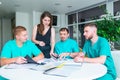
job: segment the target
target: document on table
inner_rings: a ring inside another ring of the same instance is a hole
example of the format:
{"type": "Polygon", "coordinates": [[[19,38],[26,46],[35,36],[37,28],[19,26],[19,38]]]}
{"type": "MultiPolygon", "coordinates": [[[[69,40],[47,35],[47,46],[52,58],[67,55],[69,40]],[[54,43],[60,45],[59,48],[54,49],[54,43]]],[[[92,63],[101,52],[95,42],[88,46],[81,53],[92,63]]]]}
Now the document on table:
{"type": "Polygon", "coordinates": [[[9,64],[4,68],[9,69],[22,69],[29,68],[33,68],[37,66],[36,64],[9,64]]]}
{"type": "Polygon", "coordinates": [[[62,77],[66,77],[70,76],[70,73],[71,75],[73,71],[81,70],[79,69],[82,67],[77,67],[73,66],[75,67],[71,66],[64,66],[60,68],[54,68],[45,72],[44,73],[44,74],[49,75],[62,77]]]}
{"type": "MultiPolygon", "coordinates": [[[[61,63],[47,63],[43,65],[39,63],[40,64],[30,64],[32,63],[26,64],[17,64],[13,63],[15,64],[9,64],[5,66],[5,69],[29,69],[39,71],[43,71],[47,69],[52,68],[60,64],[61,63]]],[[[42,62],[41,61],[41,63],[42,63],[42,62]]]]}
{"type": "Polygon", "coordinates": [[[57,64],[56,67],[52,67],[45,70],[43,73],[47,75],[58,76],[63,77],[67,77],[74,71],[80,70],[82,63],[76,63],[71,59],[67,60],[62,60],[54,62],[54,65],[57,64]],[[59,65],[58,66],[58,64],[59,64],[59,65]]]}
{"type": "Polygon", "coordinates": [[[12,63],[14,64],[9,64],[4,68],[9,69],[17,69],[22,68],[20,69],[26,68],[31,69],[35,69],[41,66],[42,65],[46,64],[44,63],[39,63],[35,62],[32,58],[27,55],[25,57],[27,61],[27,63],[22,64],[12,63]]]}
{"type": "Polygon", "coordinates": [[[82,66],[82,63],[77,63],[70,59],[65,61],[63,62],[65,62],[65,66],[82,66]]]}
{"type": "Polygon", "coordinates": [[[74,71],[81,67],[82,63],[76,63],[72,60],[63,60],[51,62],[51,60],[50,59],[46,59],[46,60],[39,62],[40,63],[45,62],[43,63],[47,63],[43,65],[35,64],[10,64],[5,67],[7,69],[29,69],[39,71],[44,71],[42,72],[46,71],[46,72],[44,73],[46,74],[60,76],[64,76],[62,75],[67,76],[72,72],[73,72],[74,69],[74,71]],[[60,65],[63,64],[62,66],[60,65]],[[47,71],[45,70],[49,70],[47,71]],[[57,67],[58,66],[60,67],[57,67]]]}

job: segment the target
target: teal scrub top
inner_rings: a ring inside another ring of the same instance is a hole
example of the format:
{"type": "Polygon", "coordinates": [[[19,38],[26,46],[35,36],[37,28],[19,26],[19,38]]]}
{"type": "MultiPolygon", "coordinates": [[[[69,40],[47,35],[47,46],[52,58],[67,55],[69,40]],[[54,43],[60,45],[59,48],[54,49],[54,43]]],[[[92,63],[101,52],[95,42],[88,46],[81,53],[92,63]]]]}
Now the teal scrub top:
{"type": "Polygon", "coordinates": [[[33,55],[36,56],[38,56],[41,52],[35,45],[32,41],[28,40],[25,42],[24,43],[22,47],[18,47],[16,43],[16,40],[11,40],[7,42],[4,46],[1,53],[1,58],[10,58],[21,57],[19,56],[25,57],[26,55],[30,55],[28,56],[33,57],[33,55]]]}
{"type": "Polygon", "coordinates": [[[110,47],[108,42],[105,38],[99,37],[98,36],[98,40],[96,41],[97,42],[92,45],[92,42],[89,40],[86,41],[83,48],[83,52],[86,53],[84,54],[90,58],[95,58],[103,55],[106,56],[106,60],[104,64],[107,68],[107,73],[112,75],[112,76],[115,80],[116,76],[116,71],[114,65],[113,59],[112,59],[110,47]]]}
{"type": "MultiPolygon", "coordinates": [[[[67,40],[63,41],[58,41],[55,45],[54,52],[59,55],[66,52],[70,53],[79,52],[79,50],[80,52],[79,47],[76,41],[72,39],[68,38],[67,40]]],[[[69,55],[68,58],[71,58],[69,55]]]]}

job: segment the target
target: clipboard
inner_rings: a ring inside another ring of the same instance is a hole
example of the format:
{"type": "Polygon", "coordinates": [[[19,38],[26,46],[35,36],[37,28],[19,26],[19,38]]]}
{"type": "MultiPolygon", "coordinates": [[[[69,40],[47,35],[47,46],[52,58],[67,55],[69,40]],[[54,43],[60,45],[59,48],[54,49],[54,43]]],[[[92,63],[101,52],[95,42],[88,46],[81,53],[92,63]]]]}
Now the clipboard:
{"type": "Polygon", "coordinates": [[[27,63],[24,64],[33,64],[42,65],[47,64],[43,62],[39,63],[38,63],[31,58],[30,56],[26,55],[25,58],[27,59],[27,63]]]}

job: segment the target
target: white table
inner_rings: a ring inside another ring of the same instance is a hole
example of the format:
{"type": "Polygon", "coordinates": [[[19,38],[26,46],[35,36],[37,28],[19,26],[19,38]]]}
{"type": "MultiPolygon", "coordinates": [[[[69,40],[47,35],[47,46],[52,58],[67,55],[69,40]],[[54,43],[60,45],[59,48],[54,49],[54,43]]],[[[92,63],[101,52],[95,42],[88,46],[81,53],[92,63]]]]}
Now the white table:
{"type": "Polygon", "coordinates": [[[92,63],[83,63],[82,66],[71,66],[72,67],[67,69],[70,70],[75,69],[75,67],[78,69],[76,70],[71,71],[70,75],[68,77],[64,77],[54,76],[43,74],[43,72],[41,71],[39,71],[27,69],[23,68],[25,69],[19,69],[21,68],[17,69],[5,69],[5,67],[4,65],[1,69],[0,67],[0,75],[11,80],[90,80],[95,79],[104,75],[105,73],[106,75],[107,69],[104,65],[100,64],[92,63]]]}

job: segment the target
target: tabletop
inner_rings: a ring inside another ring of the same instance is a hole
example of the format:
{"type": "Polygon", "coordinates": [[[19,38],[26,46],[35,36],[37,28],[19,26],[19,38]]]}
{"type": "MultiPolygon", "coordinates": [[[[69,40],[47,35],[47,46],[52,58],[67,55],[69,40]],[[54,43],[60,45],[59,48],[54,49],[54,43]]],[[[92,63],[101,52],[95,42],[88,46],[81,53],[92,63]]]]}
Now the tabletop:
{"type": "Polygon", "coordinates": [[[107,70],[107,69],[104,65],[96,63],[74,63],[71,59],[70,61],[58,62],[60,61],[54,62],[52,62],[52,63],[48,61],[47,64],[43,65],[39,65],[27,64],[27,67],[26,64],[19,65],[17,64],[6,65],[0,68],[0,75],[8,79],[13,80],[90,80],[98,78],[106,74],[107,70]],[[44,75],[45,70],[47,70],[49,71],[45,74],[44,75]],[[51,69],[51,70],[50,71],[47,69],[51,69]],[[51,68],[52,68],[54,69],[52,70],[51,68]]]}

